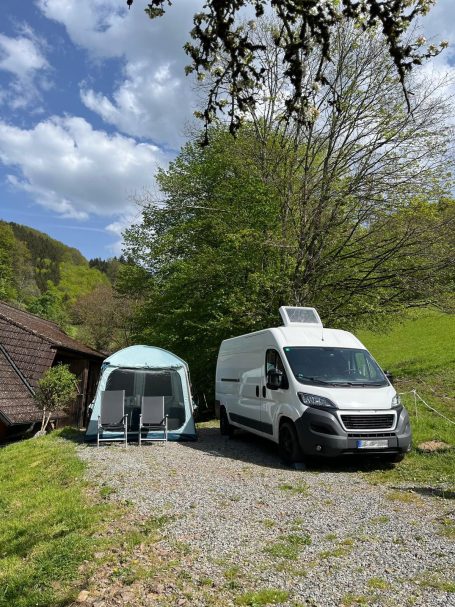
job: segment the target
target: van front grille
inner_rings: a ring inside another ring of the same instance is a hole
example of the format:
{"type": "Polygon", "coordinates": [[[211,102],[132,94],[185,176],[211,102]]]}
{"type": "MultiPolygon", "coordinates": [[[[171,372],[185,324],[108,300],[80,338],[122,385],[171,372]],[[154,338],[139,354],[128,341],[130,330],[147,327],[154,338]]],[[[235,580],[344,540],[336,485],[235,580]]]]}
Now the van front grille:
{"type": "Polygon", "coordinates": [[[394,424],[395,416],[392,414],[384,414],[380,415],[341,415],[342,421],[346,429],[353,430],[368,430],[391,429],[394,424]]]}
{"type": "Polygon", "coordinates": [[[391,432],[390,433],[384,432],[377,433],[371,432],[365,433],[367,432],[361,432],[357,433],[349,433],[346,435],[350,438],[359,438],[359,439],[363,438],[367,439],[372,438],[378,438],[395,437],[396,435],[395,433],[391,432]]]}

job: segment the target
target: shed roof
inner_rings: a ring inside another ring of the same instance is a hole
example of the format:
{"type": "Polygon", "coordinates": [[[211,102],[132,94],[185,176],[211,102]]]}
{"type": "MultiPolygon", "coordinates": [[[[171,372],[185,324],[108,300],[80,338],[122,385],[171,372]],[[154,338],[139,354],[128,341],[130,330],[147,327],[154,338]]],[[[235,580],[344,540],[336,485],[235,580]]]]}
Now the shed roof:
{"type": "Polygon", "coordinates": [[[104,355],[88,347],[69,336],[60,329],[57,324],[25,311],[16,308],[3,302],[0,302],[0,318],[10,323],[23,329],[29,333],[39,337],[56,347],[84,354],[99,359],[103,359],[104,355]]]}
{"type": "Polygon", "coordinates": [[[58,351],[62,350],[77,357],[100,361],[105,357],[101,354],[66,335],[56,324],[29,313],[0,302],[0,417],[8,424],[30,423],[41,420],[41,413],[34,403],[32,394],[44,372],[51,367],[58,351]]]}

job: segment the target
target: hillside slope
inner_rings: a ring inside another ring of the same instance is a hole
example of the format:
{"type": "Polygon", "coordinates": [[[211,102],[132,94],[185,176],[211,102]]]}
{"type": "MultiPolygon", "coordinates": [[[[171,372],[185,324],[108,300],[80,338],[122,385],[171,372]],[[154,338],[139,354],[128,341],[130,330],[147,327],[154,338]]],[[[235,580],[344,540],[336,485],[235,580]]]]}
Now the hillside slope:
{"type": "Polygon", "coordinates": [[[378,473],[379,480],[426,483],[434,487],[439,486],[455,488],[455,316],[429,310],[414,311],[401,323],[394,323],[388,332],[376,333],[368,331],[358,331],[358,336],[371,352],[383,368],[390,370],[396,378],[395,384],[410,414],[413,433],[414,450],[396,469],[378,473]],[[442,441],[452,448],[443,452],[427,453],[418,448],[431,441],[442,441]],[[416,389],[417,397],[411,392],[416,389]],[[432,411],[428,405],[437,411],[432,411]]]}
{"type": "Polygon", "coordinates": [[[106,274],[93,267],[77,249],[69,247],[41,232],[29,227],[0,220],[0,299],[18,305],[44,317],[64,325],[70,306],[81,296],[92,292],[97,286],[110,283],[106,274]]]}

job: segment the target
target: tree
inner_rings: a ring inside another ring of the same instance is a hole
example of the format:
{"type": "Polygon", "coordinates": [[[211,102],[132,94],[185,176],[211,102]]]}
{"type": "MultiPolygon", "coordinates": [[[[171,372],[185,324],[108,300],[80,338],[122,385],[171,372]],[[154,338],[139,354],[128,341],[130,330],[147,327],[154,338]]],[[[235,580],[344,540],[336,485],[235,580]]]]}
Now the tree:
{"type": "MultiPolygon", "coordinates": [[[[210,75],[212,84],[208,93],[206,106],[200,116],[204,122],[204,143],[208,143],[208,128],[218,114],[227,111],[230,131],[235,134],[241,125],[242,113],[248,108],[254,108],[258,102],[251,85],[265,84],[268,75],[258,56],[265,49],[254,36],[257,20],[264,16],[267,6],[277,17],[277,26],[273,39],[274,46],[282,52],[286,76],[289,83],[285,104],[287,117],[297,118],[303,125],[311,120],[310,99],[314,86],[327,84],[321,65],[331,59],[333,50],[333,31],[340,22],[354,23],[365,31],[380,28],[410,109],[409,87],[406,78],[412,69],[447,46],[447,42],[442,42],[439,47],[432,44],[428,45],[422,35],[413,41],[408,34],[410,26],[429,12],[436,0],[308,0],[304,1],[284,0],[208,0],[201,11],[194,15],[194,27],[190,34],[193,41],[186,44],[185,49],[192,62],[187,68],[187,73],[195,72],[200,80],[210,75]],[[306,63],[315,52],[321,54],[321,64],[309,78],[306,63]],[[238,19],[245,9],[253,10],[255,17],[247,26],[238,19]],[[225,82],[229,83],[226,103],[225,82]]],[[[152,20],[165,14],[164,5],[172,5],[171,0],[151,0],[145,11],[152,20]]],[[[126,0],[130,8],[134,0],[126,0]]]]}
{"type": "Polygon", "coordinates": [[[39,381],[35,393],[34,398],[38,407],[43,413],[41,431],[44,432],[53,414],[59,413],[66,410],[70,407],[77,395],[77,379],[75,375],[70,372],[68,365],[59,364],[47,370],[39,381]]]}
{"type": "MultiPolygon", "coordinates": [[[[142,200],[142,221],[125,232],[126,253],[131,262],[120,283],[124,292],[140,294],[144,302],[136,318],[137,338],[172,349],[189,361],[195,383],[204,392],[212,385],[216,355],[221,339],[276,324],[278,305],[315,305],[326,324],[351,328],[362,323],[376,323],[409,306],[443,303],[444,280],[453,261],[446,234],[453,232],[453,202],[449,199],[451,161],[447,151],[451,136],[445,99],[433,82],[422,83],[410,116],[403,104],[399,83],[378,36],[345,26],[338,29],[333,50],[333,63],[326,62],[324,72],[329,84],[313,92],[314,119],[311,125],[279,120],[283,108],[281,87],[287,87],[279,50],[266,43],[262,59],[269,73],[268,90],[263,90],[260,111],[252,109],[234,141],[225,126],[210,129],[211,145],[200,149],[197,132],[173,163],[156,177],[164,198],[142,200]]],[[[266,42],[270,26],[258,32],[266,42]]],[[[307,65],[320,62],[317,53],[307,65]]]]}
{"type": "Polygon", "coordinates": [[[97,269],[103,273],[106,274],[112,284],[115,284],[119,270],[122,264],[122,260],[116,257],[106,259],[96,258],[89,260],[89,267],[97,269]]]}
{"type": "Polygon", "coordinates": [[[105,352],[125,347],[131,344],[131,320],[134,308],[133,300],[125,296],[119,296],[110,284],[99,284],[92,292],[81,295],[73,307],[73,317],[79,325],[78,337],[97,350],[105,352]]]}
{"type": "Polygon", "coordinates": [[[44,293],[29,299],[26,306],[26,310],[40,317],[54,322],[63,328],[67,327],[69,323],[69,318],[64,306],[63,297],[51,281],[48,281],[48,288],[44,293]]]}
{"type": "Polygon", "coordinates": [[[14,276],[14,256],[15,242],[14,235],[9,225],[2,222],[0,225],[0,299],[8,301],[14,299],[17,294],[14,276]]]}
{"type": "Polygon", "coordinates": [[[313,120],[304,126],[298,120],[282,123],[288,80],[282,52],[273,42],[277,24],[271,21],[259,23],[256,32],[257,44],[264,50],[258,53],[258,59],[268,75],[266,85],[252,92],[260,104],[245,110],[245,122],[253,126],[258,144],[255,153],[263,178],[280,199],[281,240],[275,243],[289,254],[282,257],[292,274],[291,291],[294,304],[319,300],[317,293],[324,294],[322,303],[327,320],[353,319],[362,310],[376,318],[378,313],[405,303],[437,300],[434,285],[443,268],[453,263],[447,245],[423,265],[420,250],[428,250],[428,242],[439,242],[454,223],[438,204],[450,190],[453,161],[449,149],[452,136],[450,101],[446,97],[446,81],[413,77],[416,92],[411,101],[411,114],[404,107],[400,84],[377,31],[365,33],[350,25],[339,25],[332,33],[332,60],[327,62],[317,50],[308,58],[307,69],[309,76],[321,69],[326,84],[313,89],[310,99],[313,120]]]}

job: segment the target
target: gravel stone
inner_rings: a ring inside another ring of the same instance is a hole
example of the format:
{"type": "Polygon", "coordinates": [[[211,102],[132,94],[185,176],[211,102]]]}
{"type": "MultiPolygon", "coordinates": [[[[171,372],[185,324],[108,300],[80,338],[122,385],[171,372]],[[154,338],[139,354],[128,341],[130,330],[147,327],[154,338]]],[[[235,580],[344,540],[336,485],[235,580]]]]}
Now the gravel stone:
{"type": "MultiPolygon", "coordinates": [[[[273,444],[241,432],[233,439],[223,438],[215,427],[199,430],[199,442],[135,445],[103,444],[99,449],[91,445],[79,446],[80,457],[88,463],[87,475],[90,480],[114,489],[108,500],[129,500],[139,517],[168,515],[172,517],[163,530],[160,545],[164,553],[181,555],[178,566],[193,586],[208,588],[213,593],[220,593],[220,605],[234,604],[235,597],[247,591],[269,588],[287,590],[290,598],[282,606],[335,607],[366,604],[370,607],[455,607],[455,593],[447,591],[449,582],[454,584],[455,549],[453,540],[441,534],[441,519],[454,517],[453,503],[448,500],[398,488],[369,484],[356,468],[327,463],[300,470],[283,467],[273,444]]],[[[189,600],[183,592],[176,604],[207,605],[204,598],[189,600]]]]}

